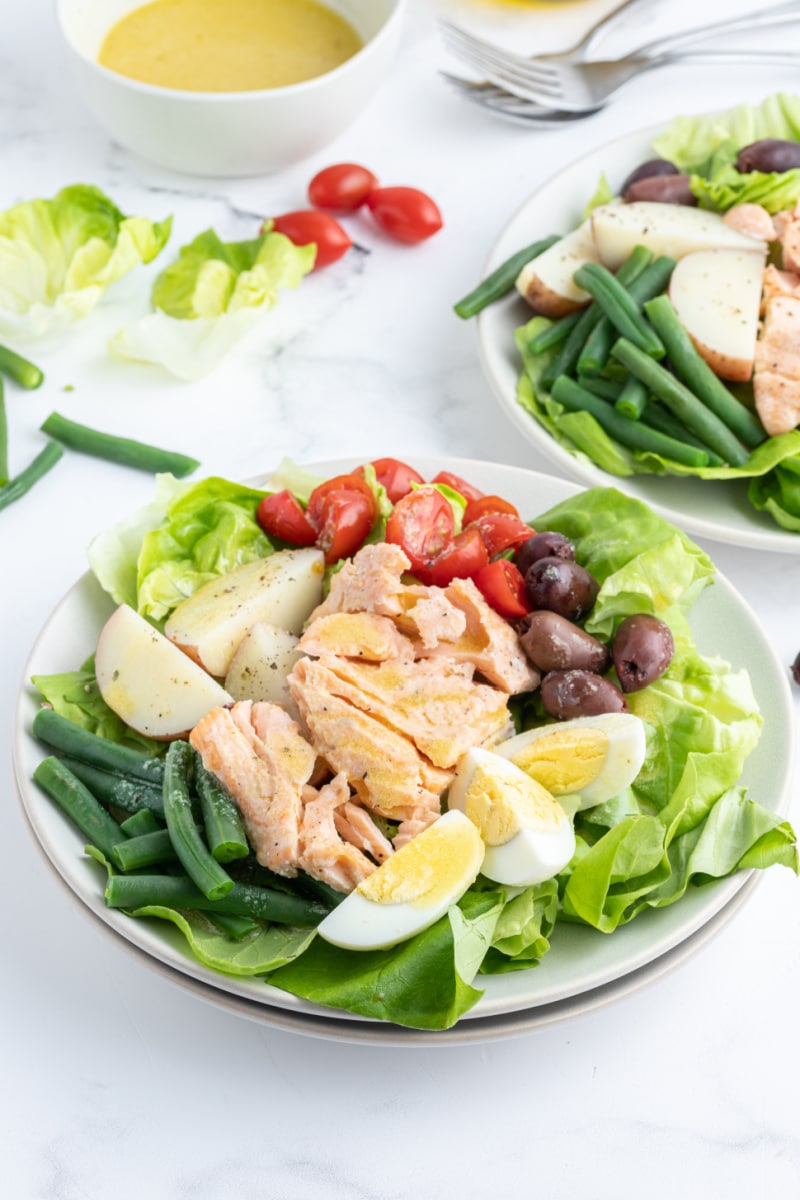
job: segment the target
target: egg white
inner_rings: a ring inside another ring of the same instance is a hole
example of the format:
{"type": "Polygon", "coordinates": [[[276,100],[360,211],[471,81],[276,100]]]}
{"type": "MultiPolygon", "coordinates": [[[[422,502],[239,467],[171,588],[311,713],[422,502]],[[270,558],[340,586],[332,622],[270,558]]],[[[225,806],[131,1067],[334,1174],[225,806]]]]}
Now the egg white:
{"type": "Polygon", "coordinates": [[[543,787],[510,761],[488,750],[472,749],[462,756],[448,794],[448,806],[451,811],[461,811],[476,823],[485,844],[482,874],[493,881],[513,886],[529,886],[550,879],[566,866],[574,854],[576,842],[572,821],[557,800],[543,787]]]}
{"type": "Polygon", "coordinates": [[[641,719],[630,713],[608,713],[540,726],[498,743],[492,748],[495,753],[509,760],[545,785],[572,812],[590,808],[619,794],[635,780],[644,762],[646,747],[645,727],[641,719]],[[583,742],[587,753],[581,752],[583,742]]]}
{"type": "Polygon", "coordinates": [[[344,949],[365,950],[389,948],[431,926],[461,897],[478,876],[484,856],[484,845],[476,828],[463,813],[454,811],[443,815],[394,854],[340,903],[318,926],[317,931],[325,940],[344,949]]]}

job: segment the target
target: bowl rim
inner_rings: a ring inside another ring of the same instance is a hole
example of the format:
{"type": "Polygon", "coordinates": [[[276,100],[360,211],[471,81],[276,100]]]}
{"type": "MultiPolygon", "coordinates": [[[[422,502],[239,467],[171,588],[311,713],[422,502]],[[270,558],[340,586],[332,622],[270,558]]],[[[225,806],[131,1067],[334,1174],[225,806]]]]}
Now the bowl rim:
{"type": "Polygon", "coordinates": [[[271,88],[210,92],[165,87],[140,81],[104,66],[87,54],[76,45],[65,26],[64,11],[71,0],[56,0],[56,16],[62,38],[73,54],[97,74],[124,88],[147,95],[192,101],[204,104],[221,102],[230,104],[271,97],[294,96],[319,86],[324,82],[347,73],[377,46],[381,45],[395,30],[402,20],[407,0],[390,0],[393,6],[382,26],[362,47],[342,63],[328,71],[303,81],[271,88]]]}

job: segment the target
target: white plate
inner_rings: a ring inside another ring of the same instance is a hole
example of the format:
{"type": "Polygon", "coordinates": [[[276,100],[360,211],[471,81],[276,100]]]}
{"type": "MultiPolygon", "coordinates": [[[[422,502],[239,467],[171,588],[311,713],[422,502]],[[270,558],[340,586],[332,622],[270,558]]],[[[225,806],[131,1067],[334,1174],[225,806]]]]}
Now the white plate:
{"type": "MultiPolygon", "coordinates": [[[[756,511],[747,501],[747,481],[707,481],[682,477],[631,476],[622,478],[609,475],[580,452],[572,453],[551,437],[547,430],[516,402],[516,388],[522,364],[514,342],[514,330],[531,318],[532,309],[515,294],[485,309],[477,318],[477,332],[481,362],[501,407],[526,440],[555,468],[586,485],[613,485],[648,503],[656,511],[693,535],[760,550],[797,554],[800,550],[800,535],[780,529],[767,514],[756,511]]],[[[484,274],[488,274],[523,246],[552,233],[564,233],[577,226],[603,172],[613,190],[617,190],[633,167],[653,156],[652,139],[661,129],[652,128],[615,141],[588,154],[557,174],[530,197],[502,232],[491,253],[484,274]]]]}
{"type": "MultiPolygon", "coordinates": [[[[13,755],[18,789],[28,821],[46,857],[73,893],[107,928],[145,956],[144,961],[182,976],[207,998],[229,1007],[259,1011],[264,1021],[291,1027],[307,1016],[310,1032],[336,1028],[336,1023],[356,1021],[349,1014],[315,1006],[259,981],[230,978],[213,971],[190,958],[180,933],[165,922],[133,920],[104,905],[104,872],[82,853],[84,839],[32,781],[32,773],[44,750],[28,733],[39,696],[27,683],[31,675],[74,669],[94,650],[97,634],[113,604],[87,572],[66,595],[49,618],[30,655],[19,692],[13,755]]],[[[662,973],[657,960],[664,958],[663,967],[683,959],[692,942],[697,945],[732,912],[731,905],[753,875],[743,871],[730,879],[691,891],[677,905],[644,914],[609,937],[576,925],[557,926],[549,953],[538,968],[479,980],[486,993],[462,1021],[491,1019],[481,1036],[490,1036],[557,1019],[559,1003],[567,1014],[603,1003],[662,973]],[[506,1014],[519,1014],[518,1022],[501,1020],[506,1014]]],[[[747,764],[742,781],[756,800],[784,815],[788,807],[794,741],[791,702],[785,674],[754,614],[725,578],[718,577],[714,586],[705,591],[692,612],[691,623],[700,651],[748,668],[764,718],[764,734],[747,764]]],[[[413,463],[427,479],[443,468],[464,476],[487,492],[504,495],[530,518],[581,490],[565,481],[515,468],[466,460],[414,458],[413,463]]],[[[397,1029],[359,1020],[345,1037],[368,1025],[375,1040],[397,1041],[397,1029]]],[[[355,465],[351,459],[312,466],[322,474],[339,474],[355,465]]]]}

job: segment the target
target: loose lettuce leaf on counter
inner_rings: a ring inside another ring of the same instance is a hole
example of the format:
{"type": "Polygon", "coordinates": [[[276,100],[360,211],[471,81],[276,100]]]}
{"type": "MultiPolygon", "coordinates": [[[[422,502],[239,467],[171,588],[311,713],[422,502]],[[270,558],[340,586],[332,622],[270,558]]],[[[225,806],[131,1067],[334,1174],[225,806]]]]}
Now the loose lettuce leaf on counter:
{"type": "Polygon", "coordinates": [[[140,264],[148,263],[158,255],[170,235],[171,218],[155,223],[143,217],[126,217],[107,195],[94,186],[76,184],[60,190],[52,199],[36,199],[18,204],[0,213],[0,335],[22,338],[35,337],[66,326],[90,313],[110,285],[140,264]]]}
{"type": "Polygon", "coordinates": [[[316,251],[313,245],[296,247],[283,234],[267,231],[255,239],[238,242],[223,242],[211,228],[180,249],[178,258],[164,269],[155,282],[151,298],[154,311],[120,331],[112,338],[111,351],[122,357],[161,365],[181,379],[196,379],[210,372],[259,318],[277,302],[280,288],[295,288],[313,267],[316,251]]]}
{"type": "Polygon", "coordinates": [[[273,546],[256,521],[256,508],[264,492],[214,476],[194,483],[178,483],[170,476],[159,476],[157,500],[130,518],[97,537],[89,548],[89,562],[100,583],[118,603],[126,602],[153,621],[162,621],[174,607],[204,583],[239,566],[272,553],[273,546]]]}

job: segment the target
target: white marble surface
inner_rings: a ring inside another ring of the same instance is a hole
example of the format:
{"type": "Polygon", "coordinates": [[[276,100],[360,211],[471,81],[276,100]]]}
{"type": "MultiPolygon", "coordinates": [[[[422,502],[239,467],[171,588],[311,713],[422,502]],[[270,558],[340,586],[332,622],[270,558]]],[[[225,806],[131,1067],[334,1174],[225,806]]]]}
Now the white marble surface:
{"type": "MultiPolygon", "coordinates": [[[[25,500],[0,514],[2,660],[6,684],[0,691],[0,750],[4,820],[0,1049],[3,1194],[16,1200],[127,1198],[391,1200],[449,1195],[652,1196],[795,1196],[800,1180],[797,1104],[800,928],[797,880],[782,868],[769,871],[733,921],[675,972],[608,1007],[507,1040],[436,1048],[346,1045],[269,1028],[202,1003],[104,937],[45,869],[15,803],[9,751],[15,693],[29,647],[58,597],[85,568],[85,547],[96,530],[151,499],[148,476],[69,454],[25,500]]],[[[80,180],[102,186],[127,211],[175,218],[174,246],[211,224],[226,238],[250,236],[260,216],[303,205],[306,182],[318,167],[344,158],[365,162],[386,181],[427,188],[441,204],[447,227],[428,244],[413,249],[391,246],[364,222],[357,237],[365,247],[283,299],[268,334],[251,338],[211,377],[195,385],[174,383],[154,369],[114,363],[105,354],[106,335],[146,301],[146,271],[125,283],[81,328],[35,349],[48,381],[36,394],[8,390],[12,467],[19,471],[38,449],[38,424],[54,407],[83,422],[195,453],[206,472],[246,478],[290,455],[299,460],[411,452],[479,457],[547,470],[500,416],[479,367],[473,329],[451,316],[450,305],[478,276],[498,231],[538,182],[588,148],[651,122],[792,89],[796,73],[756,68],[674,68],[637,83],[600,115],[555,132],[532,132],[486,116],[452,94],[436,75],[449,61],[438,44],[428,3],[412,1],[401,58],[368,111],[329,151],[276,177],[230,182],[183,178],[152,168],[106,141],[73,94],[48,0],[5,2],[0,47],[0,208],[80,180]]],[[[704,545],[755,609],[786,668],[800,648],[800,559],[709,544],[704,545]]],[[[492,6],[451,0],[448,7],[503,36],[556,45],[608,4],[492,6]]],[[[698,20],[697,7],[681,1],[631,21],[629,41],[698,20]]],[[[800,25],[760,41],[800,49],[800,25]]],[[[706,0],[700,20],[734,11],[730,0],[706,0]]]]}

